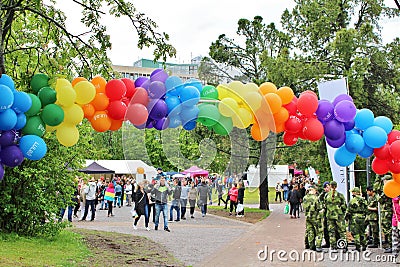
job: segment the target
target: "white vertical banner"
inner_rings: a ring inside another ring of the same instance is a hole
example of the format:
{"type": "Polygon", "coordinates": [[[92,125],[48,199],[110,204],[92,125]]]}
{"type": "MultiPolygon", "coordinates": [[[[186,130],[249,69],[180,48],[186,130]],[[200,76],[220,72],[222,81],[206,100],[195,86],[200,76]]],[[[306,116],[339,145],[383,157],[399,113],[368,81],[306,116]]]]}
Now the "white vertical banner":
{"type": "MultiPolygon", "coordinates": [[[[347,81],[345,77],[341,79],[318,83],[319,97],[323,99],[327,100],[331,102],[339,95],[344,94],[348,94],[347,85],[347,81]]],[[[337,191],[341,193],[345,196],[347,202],[348,201],[347,197],[347,176],[346,167],[342,167],[336,164],[334,157],[335,152],[338,148],[332,148],[326,143],[328,157],[329,159],[333,180],[337,182],[338,186],[337,191]]],[[[353,163],[349,166],[350,182],[349,188],[353,188],[355,186],[354,169],[354,165],[353,163]]]]}

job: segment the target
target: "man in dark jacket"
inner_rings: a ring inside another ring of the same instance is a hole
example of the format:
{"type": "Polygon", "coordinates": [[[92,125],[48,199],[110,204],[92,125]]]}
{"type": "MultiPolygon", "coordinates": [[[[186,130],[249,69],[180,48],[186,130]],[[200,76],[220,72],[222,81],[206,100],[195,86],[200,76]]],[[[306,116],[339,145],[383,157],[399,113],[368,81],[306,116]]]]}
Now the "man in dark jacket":
{"type": "Polygon", "coordinates": [[[165,177],[162,176],[152,190],[153,195],[154,194],[156,202],[155,206],[156,208],[155,229],[156,230],[158,230],[159,220],[160,215],[161,211],[163,212],[164,226],[164,230],[170,232],[169,228],[168,227],[168,197],[172,192],[171,188],[169,186],[166,182],[165,177]]]}
{"type": "Polygon", "coordinates": [[[198,200],[197,202],[201,209],[202,215],[203,218],[206,215],[207,211],[207,207],[209,192],[209,188],[207,184],[205,183],[205,179],[203,178],[197,188],[198,196],[198,200]]]}
{"type": "Polygon", "coordinates": [[[175,178],[173,182],[173,197],[170,209],[170,214],[169,221],[173,221],[173,210],[175,209],[177,212],[177,219],[174,221],[180,221],[180,203],[181,191],[180,180],[179,182],[178,178],[175,178]]]}
{"type": "Polygon", "coordinates": [[[293,190],[289,192],[288,200],[290,204],[290,212],[291,218],[296,218],[296,212],[297,214],[297,218],[301,218],[299,216],[299,207],[302,197],[301,199],[301,194],[298,189],[298,185],[296,183],[293,187],[293,190]]]}

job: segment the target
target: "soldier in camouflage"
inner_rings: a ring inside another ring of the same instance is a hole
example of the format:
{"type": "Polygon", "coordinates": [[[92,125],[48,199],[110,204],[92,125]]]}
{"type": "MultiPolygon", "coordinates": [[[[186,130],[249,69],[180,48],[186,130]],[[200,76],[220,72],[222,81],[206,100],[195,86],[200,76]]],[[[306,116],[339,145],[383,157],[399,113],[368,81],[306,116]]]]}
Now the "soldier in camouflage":
{"type": "MultiPolygon", "coordinates": [[[[335,252],[337,248],[337,241],[342,240],[347,241],[346,236],[346,232],[344,216],[347,208],[346,202],[344,196],[340,193],[336,191],[337,185],[335,181],[330,182],[331,187],[331,191],[326,194],[325,199],[325,205],[329,236],[330,242],[331,251],[335,252]]],[[[348,247],[340,247],[346,249],[348,247]]]]}
{"type": "Polygon", "coordinates": [[[308,188],[308,192],[303,199],[303,206],[305,214],[306,220],[306,239],[308,243],[309,248],[318,252],[323,252],[321,247],[323,231],[322,227],[323,212],[322,208],[322,204],[319,200],[316,194],[316,187],[312,186],[308,188]]]}
{"type": "Polygon", "coordinates": [[[378,217],[378,204],[377,195],[371,186],[367,187],[367,196],[368,194],[367,209],[366,220],[369,226],[372,238],[372,244],[367,247],[372,248],[377,248],[379,243],[379,238],[378,217]]]}
{"type": "MultiPolygon", "coordinates": [[[[382,192],[378,197],[378,201],[380,205],[381,217],[381,226],[382,232],[385,238],[384,249],[385,249],[384,253],[392,253],[392,217],[393,213],[392,208],[392,199],[387,196],[383,193],[383,187],[382,185],[382,192]]],[[[383,186],[387,181],[388,181],[392,179],[392,175],[386,175],[382,178],[383,182],[383,186]]]]}
{"type": "Polygon", "coordinates": [[[345,215],[345,219],[349,222],[351,232],[354,238],[354,242],[355,244],[356,250],[360,251],[365,250],[366,246],[365,230],[366,228],[365,219],[367,208],[367,203],[365,199],[361,195],[360,189],[356,187],[349,191],[353,194],[353,198],[350,201],[345,215]]]}
{"type": "MultiPolygon", "coordinates": [[[[329,240],[329,236],[327,222],[326,213],[326,209],[323,209],[323,211],[322,218],[323,234],[325,242],[325,245],[321,247],[325,248],[329,248],[330,246],[329,240]]],[[[325,198],[326,194],[330,191],[330,184],[327,180],[323,185],[323,189],[320,195],[319,196],[319,201],[322,205],[323,208],[325,207],[325,198]]]]}

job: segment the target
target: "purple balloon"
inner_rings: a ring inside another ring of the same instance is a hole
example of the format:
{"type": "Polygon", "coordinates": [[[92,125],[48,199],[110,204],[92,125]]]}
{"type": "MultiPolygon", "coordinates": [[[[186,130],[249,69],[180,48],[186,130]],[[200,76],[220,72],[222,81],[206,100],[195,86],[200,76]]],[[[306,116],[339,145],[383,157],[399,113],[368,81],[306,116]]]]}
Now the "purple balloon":
{"type": "Polygon", "coordinates": [[[136,128],[141,130],[146,128],[146,123],[145,123],[141,125],[134,125],[136,128]]]}
{"type": "Polygon", "coordinates": [[[153,71],[150,77],[151,82],[158,81],[163,83],[167,80],[168,76],[168,75],[165,71],[161,69],[156,69],[158,70],[153,71]]]}
{"type": "Polygon", "coordinates": [[[355,125],[355,121],[354,120],[350,120],[352,121],[344,122],[343,124],[345,128],[345,131],[348,131],[353,129],[355,125]]]}
{"type": "Polygon", "coordinates": [[[157,123],[154,124],[154,128],[158,130],[163,130],[167,129],[169,124],[169,120],[165,117],[161,119],[155,122],[157,123]]]}
{"type": "Polygon", "coordinates": [[[150,101],[147,107],[149,111],[149,117],[154,120],[159,120],[165,117],[167,117],[166,116],[168,112],[168,107],[164,100],[158,99],[156,100],[154,100],[150,101]]]}
{"type": "Polygon", "coordinates": [[[4,172],[4,168],[2,164],[0,164],[0,181],[3,179],[5,171],[4,172]]]}
{"type": "Polygon", "coordinates": [[[342,146],[345,142],[346,138],[346,135],[342,135],[339,139],[335,140],[330,139],[326,137],[326,142],[327,140],[328,145],[334,148],[338,148],[342,146]]]}
{"type": "Polygon", "coordinates": [[[0,156],[1,162],[5,165],[9,167],[15,167],[21,164],[24,159],[24,157],[21,151],[18,146],[14,145],[12,145],[2,149],[0,152],[0,156]]]}
{"type": "Polygon", "coordinates": [[[326,137],[332,140],[337,140],[343,136],[344,134],[345,136],[345,131],[343,123],[340,122],[334,119],[333,120],[326,122],[324,126],[324,133],[326,137]]]}
{"type": "Polygon", "coordinates": [[[346,122],[354,120],[355,116],[356,116],[357,110],[353,102],[348,100],[342,100],[336,105],[334,109],[335,119],[341,122],[346,122]]]}
{"type": "Polygon", "coordinates": [[[339,95],[335,98],[333,102],[333,106],[335,106],[340,102],[344,100],[348,100],[352,102],[353,102],[353,101],[352,97],[346,94],[343,94],[339,95]]]}
{"type": "Polygon", "coordinates": [[[149,80],[147,77],[139,77],[135,80],[134,84],[135,82],[135,87],[142,87],[143,89],[142,84],[149,80]]]}
{"type": "Polygon", "coordinates": [[[0,144],[3,148],[7,146],[13,145],[16,141],[16,132],[12,130],[8,131],[4,131],[0,133],[0,144]]]}
{"type": "Polygon", "coordinates": [[[316,112],[316,114],[318,118],[321,122],[326,122],[333,119],[334,117],[334,107],[332,103],[330,101],[326,100],[319,100],[318,108],[316,112]]]}
{"type": "Polygon", "coordinates": [[[151,83],[148,90],[149,96],[152,99],[159,99],[166,95],[166,89],[165,84],[159,81],[155,81],[151,83]]]}
{"type": "Polygon", "coordinates": [[[141,87],[147,90],[148,92],[149,88],[149,87],[151,83],[150,79],[146,80],[146,81],[142,83],[141,87]]]}

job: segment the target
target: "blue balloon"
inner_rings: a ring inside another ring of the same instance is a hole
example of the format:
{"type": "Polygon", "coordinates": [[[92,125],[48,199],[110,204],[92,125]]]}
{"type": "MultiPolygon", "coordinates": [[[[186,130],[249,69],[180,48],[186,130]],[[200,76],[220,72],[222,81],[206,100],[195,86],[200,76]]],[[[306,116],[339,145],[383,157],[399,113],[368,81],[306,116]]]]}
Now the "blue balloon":
{"type": "Polygon", "coordinates": [[[23,128],[26,124],[27,121],[26,116],[24,113],[20,113],[18,114],[17,115],[17,121],[14,127],[14,129],[19,130],[23,128]]]}
{"type": "Polygon", "coordinates": [[[182,89],[181,90],[179,96],[182,103],[182,105],[183,105],[188,107],[196,105],[199,102],[200,98],[200,93],[196,87],[192,86],[186,86],[182,89]]]}
{"type": "Polygon", "coordinates": [[[167,118],[169,118],[169,123],[168,128],[176,128],[182,124],[181,118],[178,116],[172,116],[167,118]]]}
{"type": "Polygon", "coordinates": [[[19,146],[21,150],[24,157],[33,160],[39,160],[43,158],[47,152],[47,146],[43,139],[38,136],[34,135],[25,135],[20,139],[19,146]]]}
{"type": "Polygon", "coordinates": [[[166,105],[167,103],[168,110],[168,114],[170,114],[174,116],[179,114],[181,112],[182,108],[181,102],[177,96],[174,96],[167,94],[165,101],[166,105]]]}
{"type": "Polygon", "coordinates": [[[0,84],[3,85],[7,86],[8,87],[13,91],[15,91],[15,86],[14,82],[11,77],[5,74],[2,74],[0,80],[0,84]]]}
{"type": "Polygon", "coordinates": [[[185,82],[185,86],[192,86],[196,88],[199,92],[200,94],[202,91],[203,86],[201,82],[201,81],[197,80],[199,79],[192,78],[190,79],[185,82]]]}
{"type": "Polygon", "coordinates": [[[388,137],[386,132],[385,131],[385,130],[380,127],[376,126],[371,126],[363,132],[363,137],[365,142],[369,147],[374,148],[378,148],[384,146],[386,142],[388,137]]]}
{"type": "Polygon", "coordinates": [[[338,165],[343,167],[348,166],[355,161],[357,154],[355,153],[349,152],[346,148],[344,144],[343,146],[339,148],[335,151],[334,158],[335,161],[338,165]]]}
{"type": "Polygon", "coordinates": [[[182,80],[177,76],[171,76],[167,78],[165,82],[165,86],[167,91],[167,93],[172,90],[176,87],[183,84],[182,80]]]}
{"type": "Polygon", "coordinates": [[[353,133],[346,135],[345,145],[347,150],[352,153],[358,153],[363,149],[365,145],[363,137],[359,134],[353,133]]]}
{"type": "Polygon", "coordinates": [[[196,106],[189,107],[191,108],[186,107],[181,111],[180,115],[182,122],[183,125],[187,123],[188,121],[195,120],[197,119],[199,111],[199,108],[196,106]]]}
{"type": "Polygon", "coordinates": [[[11,109],[6,109],[6,110],[0,113],[0,130],[10,130],[14,128],[17,122],[17,116],[15,112],[11,109]]]}
{"type": "Polygon", "coordinates": [[[375,118],[374,121],[373,125],[376,126],[380,127],[385,130],[386,133],[388,134],[392,131],[393,125],[392,121],[387,117],[385,116],[379,116],[375,118]]]}
{"type": "Polygon", "coordinates": [[[13,104],[11,108],[17,113],[24,113],[28,111],[31,107],[32,103],[32,99],[31,98],[28,94],[24,92],[23,92],[18,91],[14,92],[14,100],[13,104]]]}
{"type": "Polygon", "coordinates": [[[374,124],[374,115],[372,111],[368,109],[362,109],[357,111],[354,121],[355,121],[355,127],[361,130],[366,130],[366,129],[374,124]]]}
{"type": "Polygon", "coordinates": [[[185,124],[183,126],[184,129],[189,131],[195,129],[196,125],[196,121],[194,120],[190,120],[192,121],[189,121],[185,124]]]}
{"type": "Polygon", "coordinates": [[[367,158],[371,156],[372,156],[373,152],[374,154],[374,149],[366,145],[364,145],[364,147],[359,153],[358,151],[358,155],[359,155],[363,158],[367,158]]]}
{"type": "Polygon", "coordinates": [[[0,112],[1,112],[9,108],[13,105],[14,99],[14,95],[11,89],[7,86],[0,84],[0,112]]]}

